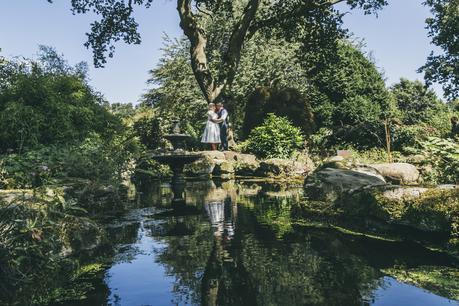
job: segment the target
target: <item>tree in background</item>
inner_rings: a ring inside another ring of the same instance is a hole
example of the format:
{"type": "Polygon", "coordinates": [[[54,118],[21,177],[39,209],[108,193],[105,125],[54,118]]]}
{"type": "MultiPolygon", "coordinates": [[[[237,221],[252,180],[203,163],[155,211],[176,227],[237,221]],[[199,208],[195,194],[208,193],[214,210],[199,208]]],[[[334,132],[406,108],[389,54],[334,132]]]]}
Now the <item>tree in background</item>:
{"type": "Polygon", "coordinates": [[[386,88],[382,73],[378,70],[371,58],[361,50],[361,46],[347,41],[340,41],[337,46],[336,57],[315,67],[309,68],[311,64],[307,62],[301,63],[307,73],[306,78],[311,85],[307,95],[314,112],[317,127],[323,129],[316,145],[318,147],[346,147],[350,145],[358,149],[362,149],[385,146],[385,135],[384,122],[394,113],[394,104],[389,92],[386,88]]]}
{"type": "Polygon", "coordinates": [[[452,99],[459,97],[459,0],[426,0],[425,4],[430,7],[433,17],[426,19],[429,35],[432,39],[432,43],[442,49],[444,53],[438,54],[432,52],[428,57],[426,65],[420,68],[420,72],[425,72],[425,79],[429,85],[435,82],[442,84],[446,96],[452,99]]]}
{"type": "Polygon", "coordinates": [[[82,140],[92,133],[97,133],[107,138],[116,130],[121,128],[121,122],[105,108],[106,103],[100,94],[93,90],[87,83],[87,67],[83,62],[72,67],[53,48],[41,46],[37,61],[29,60],[3,60],[0,67],[0,151],[10,150],[21,151],[24,147],[32,148],[38,145],[63,144],[72,143],[82,140]]]}
{"type": "Polygon", "coordinates": [[[402,78],[399,83],[393,85],[390,89],[390,91],[396,105],[397,113],[393,118],[392,134],[393,146],[395,150],[403,151],[407,148],[417,146],[418,142],[423,141],[429,136],[440,137],[445,137],[449,136],[451,129],[451,117],[455,116],[454,108],[449,104],[444,103],[436,94],[433,90],[428,89],[426,85],[419,81],[412,81],[402,78]]]}
{"type": "MultiPolygon", "coordinates": [[[[341,0],[307,1],[291,0],[273,1],[251,0],[243,1],[221,0],[177,0],[177,8],[180,19],[180,25],[189,41],[190,51],[190,63],[195,78],[206,101],[211,103],[221,96],[232,85],[238,70],[244,45],[258,33],[278,38],[301,42],[307,50],[314,46],[325,46],[343,36],[345,32],[341,27],[341,15],[335,5],[346,2],[351,9],[360,8],[367,13],[375,12],[388,3],[384,0],[341,0]],[[213,54],[209,52],[208,48],[216,38],[208,33],[204,23],[210,19],[225,20],[225,27],[219,27],[218,38],[223,38],[220,47],[221,55],[216,62],[213,54]]],[[[130,44],[139,44],[141,40],[134,14],[136,7],[149,8],[153,0],[117,0],[113,1],[97,0],[70,1],[74,13],[82,13],[93,12],[100,16],[100,20],[93,22],[86,46],[93,49],[95,66],[102,66],[106,61],[106,55],[112,57],[114,53],[114,42],[121,40],[130,44]]]]}
{"type": "MultiPolygon", "coordinates": [[[[242,64],[233,85],[227,90],[225,100],[230,102],[228,106],[235,131],[240,136],[246,137],[252,128],[261,124],[269,111],[288,118],[297,126],[302,127],[305,135],[309,135],[315,124],[312,120],[311,111],[316,119],[316,127],[329,129],[331,134],[327,138],[329,145],[348,145],[367,147],[385,146],[384,119],[388,117],[393,110],[394,104],[382,76],[369,56],[362,52],[360,46],[347,41],[338,41],[335,56],[317,66],[316,59],[320,57],[321,49],[305,50],[301,59],[297,55],[302,48],[301,44],[275,40],[262,35],[258,35],[244,47],[241,59],[242,64]]],[[[165,120],[164,125],[173,118],[179,115],[184,125],[193,127],[194,134],[198,135],[202,132],[206,103],[202,98],[189,63],[188,50],[189,43],[184,39],[172,40],[167,38],[163,56],[158,66],[152,70],[150,82],[157,86],[145,95],[144,105],[155,108],[155,114],[165,120]],[[176,90],[182,87],[186,90],[176,90]]],[[[220,56],[219,50],[209,46],[216,57],[220,56]]],[[[209,21],[208,26],[215,30],[213,23],[209,21]]]]}
{"type": "Polygon", "coordinates": [[[391,92],[395,99],[397,106],[401,113],[400,120],[406,125],[411,125],[424,122],[428,122],[440,112],[449,110],[447,106],[436,94],[433,90],[429,90],[423,83],[417,80],[416,81],[412,81],[402,78],[399,83],[395,84],[391,87],[391,92]]]}

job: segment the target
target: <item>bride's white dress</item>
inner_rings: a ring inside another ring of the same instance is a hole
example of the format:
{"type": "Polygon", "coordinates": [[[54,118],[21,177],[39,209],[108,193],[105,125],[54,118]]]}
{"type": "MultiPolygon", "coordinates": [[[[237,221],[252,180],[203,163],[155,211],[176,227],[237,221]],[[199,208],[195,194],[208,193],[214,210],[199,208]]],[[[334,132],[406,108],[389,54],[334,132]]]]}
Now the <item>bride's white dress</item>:
{"type": "Polygon", "coordinates": [[[208,114],[208,120],[203,134],[201,140],[202,143],[221,143],[220,134],[220,128],[218,123],[215,123],[210,120],[214,119],[218,119],[218,115],[214,112],[212,111],[208,111],[207,116],[208,114]]]}

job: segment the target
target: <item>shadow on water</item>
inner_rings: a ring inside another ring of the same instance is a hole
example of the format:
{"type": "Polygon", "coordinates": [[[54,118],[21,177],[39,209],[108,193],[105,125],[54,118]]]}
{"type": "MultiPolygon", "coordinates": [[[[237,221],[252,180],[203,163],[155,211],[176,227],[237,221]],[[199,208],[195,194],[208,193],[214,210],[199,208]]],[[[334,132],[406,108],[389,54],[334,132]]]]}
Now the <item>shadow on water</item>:
{"type": "Polygon", "coordinates": [[[126,215],[106,226],[111,238],[116,247],[116,254],[110,267],[86,301],[66,305],[303,305],[338,305],[342,306],[373,305],[459,305],[452,301],[411,285],[401,283],[380,271],[394,267],[413,268],[429,265],[437,265],[454,267],[458,264],[447,255],[429,250],[415,243],[391,241],[347,234],[330,228],[298,225],[292,216],[291,207],[302,198],[301,188],[251,182],[208,182],[188,182],[183,203],[170,205],[172,197],[170,186],[160,184],[154,185],[140,194],[136,205],[126,215]]]}

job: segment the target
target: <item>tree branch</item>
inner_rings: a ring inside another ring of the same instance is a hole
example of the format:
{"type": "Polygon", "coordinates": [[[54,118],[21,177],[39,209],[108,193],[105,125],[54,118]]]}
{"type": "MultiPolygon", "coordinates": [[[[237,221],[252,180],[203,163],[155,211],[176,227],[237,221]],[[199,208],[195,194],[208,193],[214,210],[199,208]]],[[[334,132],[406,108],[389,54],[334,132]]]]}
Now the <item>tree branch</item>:
{"type": "Polygon", "coordinates": [[[177,0],[177,8],[180,18],[180,25],[190,42],[191,66],[196,79],[204,96],[208,103],[213,102],[219,95],[225,84],[217,84],[212,76],[208,66],[206,51],[207,38],[204,30],[198,24],[191,8],[191,0],[177,0]]]}
{"type": "Polygon", "coordinates": [[[223,59],[225,63],[226,73],[224,77],[227,84],[231,84],[236,74],[238,65],[240,61],[243,44],[247,36],[250,27],[255,17],[259,7],[261,0],[250,0],[244,10],[244,13],[241,19],[235,26],[231,35],[228,48],[226,53],[223,59]]]}

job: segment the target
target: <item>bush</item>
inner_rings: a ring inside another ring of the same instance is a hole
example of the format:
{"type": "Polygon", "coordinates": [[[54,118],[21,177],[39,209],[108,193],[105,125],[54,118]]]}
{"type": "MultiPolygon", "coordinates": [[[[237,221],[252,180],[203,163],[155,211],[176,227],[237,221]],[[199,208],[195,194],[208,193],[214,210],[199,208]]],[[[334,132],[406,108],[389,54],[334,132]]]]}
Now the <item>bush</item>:
{"type": "Polygon", "coordinates": [[[82,142],[78,144],[63,146],[51,146],[43,147],[20,154],[12,154],[1,156],[0,163],[0,188],[33,188],[52,183],[57,180],[69,178],[81,178],[93,181],[115,181],[120,179],[122,174],[129,166],[128,160],[138,152],[138,144],[126,135],[119,135],[109,141],[103,140],[98,134],[93,134],[82,142]]]}
{"type": "Polygon", "coordinates": [[[420,142],[421,148],[417,153],[423,153],[426,157],[425,163],[432,169],[425,176],[426,181],[437,184],[440,183],[448,183],[459,184],[459,144],[447,139],[442,139],[435,137],[429,137],[427,141],[420,142]]]}
{"type": "Polygon", "coordinates": [[[161,124],[159,119],[153,116],[143,116],[136,121],[135,120],[133,127],[136,133],[139,137],[142,144],[148,149],[152,150],[157,149],[160,145],[162,137],[161,124]]]}
{"type": "Polygon", "coordinates": [[[304,143],[304,139],[300,129],[292,125],[292,124],[286,117],[278,117],[271,113],[266,118],[262,125],[252,130],[249,136],[246,149],[250,153],[252,153],[262,158],[289,158],[295,150],[302,148],[304,143]]]}

